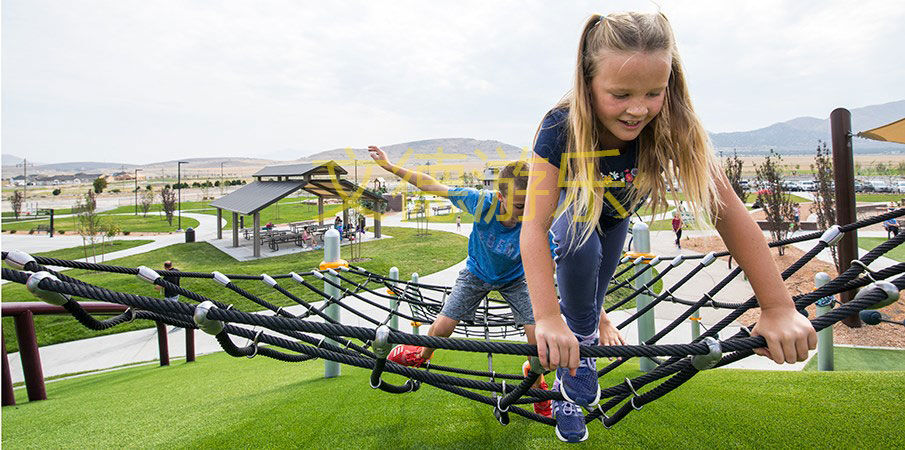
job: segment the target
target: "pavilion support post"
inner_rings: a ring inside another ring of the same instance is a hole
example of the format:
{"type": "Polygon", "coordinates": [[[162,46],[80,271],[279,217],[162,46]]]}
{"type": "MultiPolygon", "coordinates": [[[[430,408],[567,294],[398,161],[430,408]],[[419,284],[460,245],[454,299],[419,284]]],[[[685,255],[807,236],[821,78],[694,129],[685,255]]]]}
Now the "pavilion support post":
{"type": "Polygon", "coordinates": [[[261,244],[260,235],[260,213],[256,211],[253,215],[254,236],[253,257],[260,257],[260,248],[261,244]]]}
{"type": "Polygon", "coordinates": [[[233,238],[232,247],[239,247],[238,228],[238,213],[233,211],[232,216],[232,226],[233,238]]]}
{"type": "Polygon", "coordinates": [[[216,224],[217,232],[217,239],[219,240],[223,238],[222,235],[222,210],[221,208],[217,208],[217,220],[216,224]]]}
{"type": "Polygon", "coordinates": [[[380,238],[382,233],[381,224],[381,213],[379,212],[375,212],[374,215],[374,237],[375,239],[380,238]]]}
{"type": "MultiPolygon", "coordinates": [[[[343,210],[342,214],[343,226],[344,231],[350,227],[350,225],[348,210],[348,205],[346,201],[344,200],[342,204],[343,210]]],[[[342,236],[340,236],[340,241],[342,240],[342,236]]]]}
{"type": "MultiPolygon", "coordinates": [[[[836,225],[847,225],[856,222],[856,206],[854,188],[854,169],[851,126],[851,114],[846,108],[837,108],[830,114],[830,122],[832,145],[835,198],[836,206],[836,225]]],[[[837,246],[839,257],[839,274],[845,271],[851,266],[851,261],[858,258],[857,235],[857,229],[844,234],[837,246]]],[[[862,323],[858,314],[854,314],[842,320],[845,325],[855,328],[861,327],[862,323]]],[[[839,294],[841,303],[845,303],[853,298],[853,293],[850,291],[839,294]]]]}
{"type": "Polygon", "coordinates": [[[324,226],[324,201],[322,197],[318,196],[318,222],[320,226],[324,226]]]}

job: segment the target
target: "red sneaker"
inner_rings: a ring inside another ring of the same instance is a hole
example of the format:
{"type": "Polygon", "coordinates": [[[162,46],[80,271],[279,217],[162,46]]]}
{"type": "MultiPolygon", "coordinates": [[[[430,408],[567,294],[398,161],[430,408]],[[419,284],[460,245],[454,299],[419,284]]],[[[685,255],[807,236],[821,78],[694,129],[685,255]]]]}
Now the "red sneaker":
{"type": "MultiPolygon", "coordinates": [[[[552,401],[550,400],[534,403],[534,410],[536,414],[546,417],[552,418],[552,401]]],[[[539,378],[540,382],[539,388],[545,390],[549,389],[548,385],[545,380],[544,376],[541,374],[539,378]]],[[[522,367],[524,376],[528,376],[530,369],[530,362],[526,360],[522,367]]]]}
{"type": "Polygon", "coordinates": [[[411,367],[420,367],[429,360],[421,357],[421,353],[424,347],[409,345],[397,345],[389,354],[387,359],[398,364],[411,367]]]}

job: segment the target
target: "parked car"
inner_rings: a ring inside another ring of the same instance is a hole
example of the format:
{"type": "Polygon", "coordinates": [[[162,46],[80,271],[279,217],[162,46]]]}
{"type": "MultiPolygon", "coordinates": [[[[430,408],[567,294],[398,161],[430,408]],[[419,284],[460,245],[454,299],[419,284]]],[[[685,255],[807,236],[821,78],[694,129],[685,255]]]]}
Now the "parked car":
{"type": "Polygon", "coordinates": [[[901,180],[897,182],[895,186],[896,186],[895,191],[899,193],[905,193],[905,180],[901,180]]]}
{"type": "Polygon", "coordinates": [[[812,180],[805,180],[798,183],[799,188],[803,191],[811,192],[816,191],[816,183],[812,180]]]}
{"type": "Polygon", "coordinates": [[[884,181],[880,180],[873,180],[869,182],[874,191],[879,192],[892,192],[893,190],[889,184],[884,181]]]}

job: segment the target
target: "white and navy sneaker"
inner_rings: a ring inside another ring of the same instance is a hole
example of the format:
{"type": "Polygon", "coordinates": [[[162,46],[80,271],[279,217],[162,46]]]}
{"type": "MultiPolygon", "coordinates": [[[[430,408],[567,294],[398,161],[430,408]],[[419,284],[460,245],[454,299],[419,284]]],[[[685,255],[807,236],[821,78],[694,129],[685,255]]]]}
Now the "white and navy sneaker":
{"type": "Polygon", "coordinates": [[[599,402],[601,394],[601,390],[598,381],[595,358],[581,358],[580,363],[575,376],[571,376],[567,368],[558,368],[556,372],[556,380],[560,387],[560,391],[565,399],[589,409],[596,407],[599,402]]]}
{"type": "Polygon", "coordinates": [[[553,416],[556,421],[555,432],[557,438],[564,442],[575,443],[581,442],[587,439],[589,434],[587,429],[583,412],[580,406],[574,403],[565,401],[553,401],[553,416]]]}

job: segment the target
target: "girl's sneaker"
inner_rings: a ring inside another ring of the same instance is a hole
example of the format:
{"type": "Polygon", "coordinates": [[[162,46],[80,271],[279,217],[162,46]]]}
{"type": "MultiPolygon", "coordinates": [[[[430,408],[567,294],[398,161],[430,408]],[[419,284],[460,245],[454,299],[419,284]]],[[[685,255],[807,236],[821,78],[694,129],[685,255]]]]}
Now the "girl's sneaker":
{"type": "Polygon", "coordinates": [[[575,376],[571,376],[567,368],[558,368],[556,372],[556,381],[564,398],[569,401],[590,409],[594,408],[600,400],[601,392],[597,377],[596,364],[596,358],[581,358],[580,363],[575,376]]]}
{"type": "Polygon", "coordinates": [[[553,401],[553,414],[556,421],[555,432],[556,436],[563,442],[576,443],[584,441],[588,438],[588,433],[583,412],[580,406],[574,403],[565,401],[553,401]]]}

